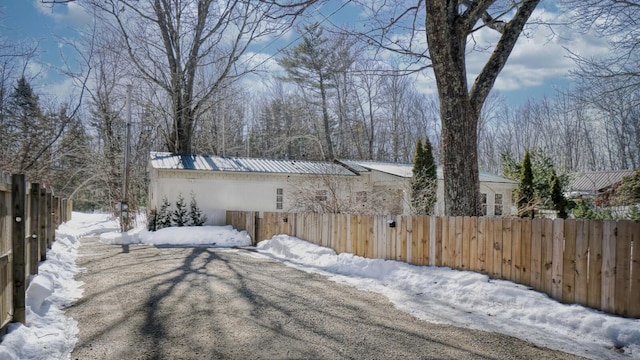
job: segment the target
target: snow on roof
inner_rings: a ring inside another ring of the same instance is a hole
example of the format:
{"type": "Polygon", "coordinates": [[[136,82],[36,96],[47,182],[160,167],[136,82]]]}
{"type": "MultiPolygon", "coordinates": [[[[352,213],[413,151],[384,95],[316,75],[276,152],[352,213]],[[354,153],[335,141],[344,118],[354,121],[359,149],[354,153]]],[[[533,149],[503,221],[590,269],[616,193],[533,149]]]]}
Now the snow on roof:
{"type": "Polygon", "coordinates": [[[341,165],[327,162],[321,162],[290,160],[259,159],[249,158],[227,157],[208,155],[179,155],[166,152],[151,152],[150,157],[151,168],[160,169],[215,171],[240,172],[270,173],[334,175],[351,176],[357,176],[358,174],[351,171],[341,165]]]}
{"type": "Polygon", "coordinates": [[[616,170],[612,171],[601,171],[585,172],[573,174],[568,187],[568,191],[574,191],[597,192],[605,189],[617,183],[621,182],[623,177],[634,174],[634,170],[616,170]]]}
{"type": "MultiPolygon", "coordinates": [[[[410,178],[413,173],[413,164],[403,163],[393,163],[358,160],[339,160],[339,162],[358,172],[368,172],[373,170],[404,178],[410,178]]],[[[483,171],[480,171],[479,175],[481,182],[504,183],[518,184],[516,181],[483,171]]],[[[443,179],[442,167],[437,167],[437,175],[438,179],[443,179]]]]}

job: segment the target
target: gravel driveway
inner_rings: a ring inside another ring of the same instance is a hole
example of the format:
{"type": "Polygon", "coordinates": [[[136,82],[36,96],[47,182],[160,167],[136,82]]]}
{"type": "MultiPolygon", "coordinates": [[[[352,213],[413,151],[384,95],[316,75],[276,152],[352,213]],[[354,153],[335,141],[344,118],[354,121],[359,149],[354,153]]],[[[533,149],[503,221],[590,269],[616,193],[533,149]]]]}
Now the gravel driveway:
{"type": "Polygon", "coordinates": [[[293,358],[334,359],[514,359],[566,359],[577,357],[564,353],[540,348],[518,339],[498,334],[427,323],[398,310],[383,296],[332,282],[322,276],[293,269],[275,261],[247,256],[248,250],[170,247],[132,246],[128,249],[118,246],[100,244],[95,237],[81,238],[80,255],[76,261],[84,270],[75,279],[85,282],[83,297],[65,313],[79,322],[79,340],[70,359],[289,359],[293,358]]]}

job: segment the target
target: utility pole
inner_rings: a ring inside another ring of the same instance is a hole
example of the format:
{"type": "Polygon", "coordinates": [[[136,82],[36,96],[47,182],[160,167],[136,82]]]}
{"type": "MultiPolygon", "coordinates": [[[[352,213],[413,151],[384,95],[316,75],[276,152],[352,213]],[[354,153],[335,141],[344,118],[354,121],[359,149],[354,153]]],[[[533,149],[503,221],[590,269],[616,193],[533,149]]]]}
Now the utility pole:
{"type": "Polygon", "coordinates": [[[124,157],[123,176],[122,201],[120,207],[120,214],[121,232],[126,232],[129,228],[128,199],[129,166],[130,146],[131,111],[131,100],[132,86],[130,83],[127,87],[127,92],[126,105],[127,109],[126,126],[124,157]]]}

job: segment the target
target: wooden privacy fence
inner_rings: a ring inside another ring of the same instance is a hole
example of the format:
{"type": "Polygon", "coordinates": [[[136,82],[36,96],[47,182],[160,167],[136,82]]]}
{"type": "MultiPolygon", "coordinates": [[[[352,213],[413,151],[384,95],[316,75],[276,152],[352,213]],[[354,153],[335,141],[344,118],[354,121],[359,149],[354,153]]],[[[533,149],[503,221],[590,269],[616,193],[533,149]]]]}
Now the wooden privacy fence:
{"type": "Polygon", "coordinates": [[[15,321],[25,323],[25,299],[29,276],[38,274],[38,262],[46,260],[46,250],[51,247],[55,237],[55,230],[60,223],[70,220],[72,204],[70,200],[62,199],[36,183],[26,183],[24,175],[11,175],[0,173],[0,334],[4,333],[8,324],[15,321]]]}
{"type": "Polygon", "coordinates": [[[227,223],[241,230],[247,230],[254,240],[268,239],[278,234],[287,234],[333,249],[338,253],[346,252],[365,257],[397,260],[416,265],[448,266],[455,269],[477,271],[495,278],[509,280],[531,287],[565,303],[575,303],[622,316],[640,318],[640,221],[613,221],[468,217],[373,216],[339,214],[285,213],[264,213],[228,211],[227,223]]]}

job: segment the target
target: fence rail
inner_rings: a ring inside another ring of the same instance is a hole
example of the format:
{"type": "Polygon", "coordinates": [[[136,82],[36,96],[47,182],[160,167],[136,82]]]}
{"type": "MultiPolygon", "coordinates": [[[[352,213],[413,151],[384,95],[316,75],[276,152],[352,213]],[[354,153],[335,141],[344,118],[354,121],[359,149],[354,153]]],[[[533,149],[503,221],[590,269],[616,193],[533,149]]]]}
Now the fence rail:
{"type": "Polygon", "coordinates": [[[455,269],[476,271],[487,274],[493,278],[505,279],[529,286],[565,303],[575,303],[621,316],[640,318],[640,221],[603,221],[583,220],[462,217],[375,216],[332,214],[249,212],[227,211],[227,223],[241,230],[247,230],[254,240],[269,239],[276,234],[288,234],[335,250],[339,253],[345,252],[369,258],[391,259],[419,265],[447,266],[455,269]]]}
{"type": "Polygon", "coordinates": [[[51,247],[55,238],[55,230],[60,223],[70,220],[72,204],[70,200],[60,198],[38,184],[26,182],[24,175],[18,174],[10,175],[0,172],[0,335],[4,333],[8,324],[15,321],[26,323],[25,304],[26,292],[29,276],[38,274],[38,262],[46,260],[46,250],[51,247]]]}

